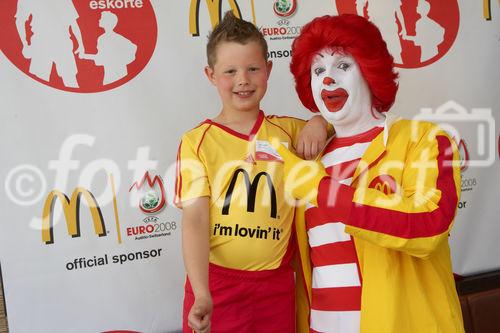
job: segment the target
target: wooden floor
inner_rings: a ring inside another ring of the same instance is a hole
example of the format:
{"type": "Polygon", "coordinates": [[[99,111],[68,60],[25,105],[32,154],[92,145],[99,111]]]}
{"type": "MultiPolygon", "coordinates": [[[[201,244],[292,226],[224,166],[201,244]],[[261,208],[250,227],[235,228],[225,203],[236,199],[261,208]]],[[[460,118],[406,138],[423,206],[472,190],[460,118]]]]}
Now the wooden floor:
{"type": "Polygon", "coordinates": [[[4,304],[5,304],[3,294],[3,289],[1,283],[2,283],[0,278],[0,333],[6,333],[8,332],[7,325],[7,320],[6,320],[4,304]]]}

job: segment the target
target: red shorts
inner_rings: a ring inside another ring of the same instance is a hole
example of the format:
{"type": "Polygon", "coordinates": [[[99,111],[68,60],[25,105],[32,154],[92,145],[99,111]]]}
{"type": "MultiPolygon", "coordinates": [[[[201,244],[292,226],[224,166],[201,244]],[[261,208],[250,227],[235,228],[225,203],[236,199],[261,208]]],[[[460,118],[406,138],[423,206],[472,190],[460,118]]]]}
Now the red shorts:
{"type": "MultiPolygon", "coordinates": [[[[209,269],[209,286],[214,306],[211,319],[211,333],[259,333],[263,332],[284,333],[295,333],[295,286],[293,270],[289,267],[285,267],[274,270],[258,271],[243,271],[230,269],[210,264],[209,269]]],[[[194,301],[194,296],[188,279],[186,279],[183,313],[183,333],[191,333],[192,329],[187,325],[187,316],[194,301]]]]}

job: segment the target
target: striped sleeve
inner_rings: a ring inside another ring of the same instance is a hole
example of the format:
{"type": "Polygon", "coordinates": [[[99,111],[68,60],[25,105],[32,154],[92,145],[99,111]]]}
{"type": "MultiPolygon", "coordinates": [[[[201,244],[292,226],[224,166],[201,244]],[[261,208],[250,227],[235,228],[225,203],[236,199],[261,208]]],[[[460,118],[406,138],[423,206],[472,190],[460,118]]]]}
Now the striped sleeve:
{"type": "Polygon", "coordinates": [[[409,154],[403,169],[402,190],[392,194],[386,194],[380,190],[361,186],[355,189],[326,178],[321,182],[318,199],[319,204],[328,207],[331,214],[341,216],[346,226],[346,232],[354,236],[384,247],[406,252],[417,257],[426,257],[448,236],[456,211],[460,193],[460,172],[458,164],[458,151],[454,141],[441,131],[434,135],[425,135],[409,154]]]}
{"type": "Polygon", "coordinates": [[[178,208],[182,208],[182,202],[196,198],[210,195],[210,189],[206,169],[202,161],[199,156],[199,145],[193,145],[188,136],[184,135],[179,146],[176,163],[176,175],[175,198],[174,203],[178,208]]]}

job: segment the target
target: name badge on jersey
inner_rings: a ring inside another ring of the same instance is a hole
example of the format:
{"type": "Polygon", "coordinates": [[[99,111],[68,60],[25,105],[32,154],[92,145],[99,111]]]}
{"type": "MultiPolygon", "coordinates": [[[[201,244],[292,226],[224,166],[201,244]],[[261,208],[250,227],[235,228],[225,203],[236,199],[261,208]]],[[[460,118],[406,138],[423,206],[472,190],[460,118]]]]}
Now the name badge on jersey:
{"type": "MultiPolygon", "coordinates": [[[[278,162],[283,162],[282,158],[281,157],[278,153],[271,145],[268,141],[258,140],[256,140],[255,151],[255,160],[257,161],[278,162]]],[[[288,148],[288,142],[281,142],[282,144],[288,148]]]]}

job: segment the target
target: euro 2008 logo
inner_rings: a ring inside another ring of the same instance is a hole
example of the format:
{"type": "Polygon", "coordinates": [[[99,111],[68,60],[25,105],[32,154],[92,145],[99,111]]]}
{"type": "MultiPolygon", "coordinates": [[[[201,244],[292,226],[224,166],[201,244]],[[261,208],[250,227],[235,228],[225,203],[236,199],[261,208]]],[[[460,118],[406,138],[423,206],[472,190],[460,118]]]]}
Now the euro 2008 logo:
{"type": "Polygon", "coordinates": [[[130,193],[133,189],[134,190],[139,192],[139,207],[142,212],[148,214],[154,214],[159,212],[165,207],[166,203],[166,192],[163,184],[163,180],[158,176],[156,175],[152,177],[150,176],[149,172],[146,172],[141,180],[133,183],[129,190],[130,193]]]}
{"type": "Polygon", "coordinates": [[[157,25],[154,11],[149,0],[1,0],[0,5],[0,17],[3,32],[0,38],[1,50],[11,63],[31,78],[48,86],[67,91],[85,93],[99,92],[115,88],[124,84],[132,79],[144,69],[153,54],[157,37],[157,25]]]}
{"type": "Polygon", "coordinates": [[[286,18],[294,14],[297,6],[297,4],[296,0],[276,0],[274,3],[273,8],[276,15],[286,18]]]}

